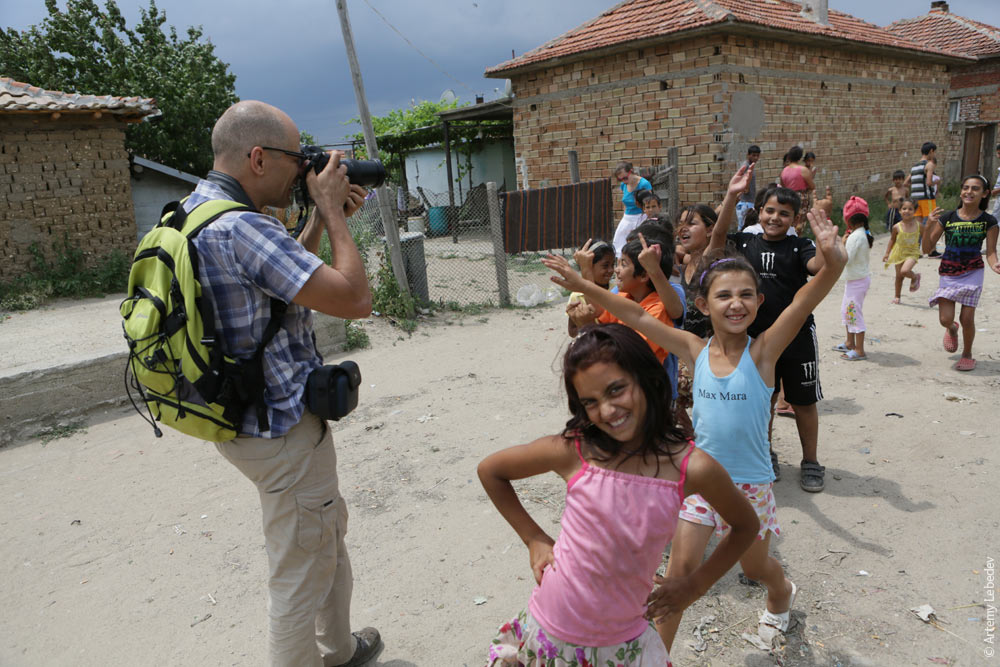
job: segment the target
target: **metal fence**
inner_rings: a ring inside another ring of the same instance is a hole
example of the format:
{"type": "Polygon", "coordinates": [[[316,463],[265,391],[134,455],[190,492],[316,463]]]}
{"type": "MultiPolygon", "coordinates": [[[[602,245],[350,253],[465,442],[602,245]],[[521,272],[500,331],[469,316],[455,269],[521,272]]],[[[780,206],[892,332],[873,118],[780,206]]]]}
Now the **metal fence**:
{"type": "MultiPolygon", "coordinates": [[[[484,184],[453,194],[454,205],[449,204],[449,194],[420,190],[401,197],[396,186],[390,184],[388,188],[394,199],[403,257],[411,294],[420,302],[455,308],[473,305],[494,305],[519,304],[518,294],[521,289],[521,304],[559,298],[561,293],[549,280],[549,272],[541,263],[543,251],[508,255],[504,252],[502,234],[502,206],[492,185],[484,184]]],[[[375,274],[381,262],[388,261],[384,230],[376,199],[373,195],[349,221],[353,234],[367,235],[370,242],[366,260],[370,274],[375,274]]]]}

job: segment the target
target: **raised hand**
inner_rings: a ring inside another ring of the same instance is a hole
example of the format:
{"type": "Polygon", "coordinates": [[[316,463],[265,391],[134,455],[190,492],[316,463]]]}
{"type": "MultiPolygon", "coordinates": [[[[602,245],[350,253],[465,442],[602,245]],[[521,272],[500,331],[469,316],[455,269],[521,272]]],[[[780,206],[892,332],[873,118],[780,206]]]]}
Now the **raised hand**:
{"type": "Polygon", "coordinates": [[[727,189],[727,194],[737,196],[742,194],[747,191],[753,174],[756,163],[741,167],[732,178],[727,189]]]}
{"type": "MultiPolygon", "coordinates": [[[[927,219],[926,225],[930,225],[932,222],[936,225],[940,223],[940,216],[944,213],[944,209],[940,208],[935,208],[930,214],[927,219]]],[[[925,230],[927,230],[927,226],[925,226],[925,230]]]]}
{"type": "Polygon", "coordinates": [[[837,226],[830,221],[822,211],[812,210],[806,214],[816,241],[817,250],[822,254],[826,264],[838,265],[842,267],[846,264],[847,254],[843,239],[839,238],[837,226]]]}
{"type": "Polygon", "coordinates": [[[579,267],[582,276],[589,280],[593,280],[593,265],[595,254],[590,248],[593,239],[588,239],[582,247],[574,253],[573,257],[579,267]]]}
{"type": "Polygon", "coordinates": [[[556,272],[559,275],[550,277],[552,282],[571,291],[582,292],[584,287],[588,282],[577,272],[572,267],[564,257],[551,254],[541,260],[546,267],[556,272]]]}
{"type": "Polygon", "coordinates": [[[638,257],[639,264],[649,273],[653,274],[660,271],[660,264],[662,249],[660,244],[648,245],[643,235],[640,232],[639,237],[642,249],[638,257]]]}

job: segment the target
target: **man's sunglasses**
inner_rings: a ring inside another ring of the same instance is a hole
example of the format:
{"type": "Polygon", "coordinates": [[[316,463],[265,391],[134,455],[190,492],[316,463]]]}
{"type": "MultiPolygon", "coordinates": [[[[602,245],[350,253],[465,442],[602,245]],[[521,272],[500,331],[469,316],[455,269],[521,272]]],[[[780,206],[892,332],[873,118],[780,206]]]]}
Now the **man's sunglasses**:
{"type": "MultiPolygon", "coordinates": [[[[309,158],[303,153],[273,147],[261,146],[262,150],[268,150],[275,151],[297,158],[299,167],[302,167],[309,158]]],[[[250,157],[252,153],[247,153],[248,157],[250,157]]]]}

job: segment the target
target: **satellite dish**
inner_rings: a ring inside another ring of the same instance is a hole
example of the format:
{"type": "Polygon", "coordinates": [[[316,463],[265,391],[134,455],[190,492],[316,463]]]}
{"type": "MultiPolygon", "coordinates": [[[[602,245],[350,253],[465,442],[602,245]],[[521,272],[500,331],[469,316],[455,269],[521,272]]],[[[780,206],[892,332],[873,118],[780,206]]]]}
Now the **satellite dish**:
{"type": "Polygon", "coordinates": [[[452,89],[445,89],[441,95],[439,101],[442,103],[449,104],[457,100],[457,96],[452,89]]]}
{"type": "Polygon", "coordinates": [[[512,84],[510,79],[506,79],[504,85],[504,95],[508,98],[512,96],[512,84]]]}

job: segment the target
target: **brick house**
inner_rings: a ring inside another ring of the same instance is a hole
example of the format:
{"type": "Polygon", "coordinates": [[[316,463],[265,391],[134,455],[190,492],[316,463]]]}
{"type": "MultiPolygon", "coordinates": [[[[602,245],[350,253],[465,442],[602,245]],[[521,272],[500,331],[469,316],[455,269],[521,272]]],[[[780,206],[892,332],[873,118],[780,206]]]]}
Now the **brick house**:
{"type": "Polygon", "coordinates": [[[135,249],[137,236],[130,186],[129,160],[124,146],[125,124],[160,115],[153,99],[86,95],[49,91],[0,77],[0,281],[7,281],[31,269],[31,245],[37,243],[49,260],[54,256],[53,244],[66,239],[92,261],[117,248],[130,256],[135,249]]]}
{"type": "Polygon", "coordinates": [[[965,174],[982,173],[992,181],[996,178],[995,146],[998,142],[997,125],[1000,120],[1000,30],[996,27],[950,13],[948,3],[942,0],[934,0],[928,14],[895,22],[886,28],[896,34],[937,48],[951,51],[975,58],[975,62],[956,66],[952,70],[951,83],[948,95],[949,135],[943,151],[945,159],[945,180],[956,180],[965,174]]]}
{"type": "Polygon", "coordinates": [[[818,187],[833,186],[838,202],[853,194],[875,195],[883,192],[893,171],[917,161],[921,142],[946,135],[949,67],[970,64],[973,59],[921,44],[841,12],[828,11],[825,0],[806,0],[804,5],[780,0],[626,0],[590,21],[521,56],[488,69],[485,76],[511,79],[514,99],[515,148],[522,180],[532,187],[568,183],[567,149],[578,150],[582,180],[609,176],[616,162],[626,159],[641,167],[664,161],[668,147],[679,147],[680,203],[717,201],[750,143],[763,147],[757,178],[758,188],[777,178],[783,153],[795,143],[817,153],[818,187]]]}

